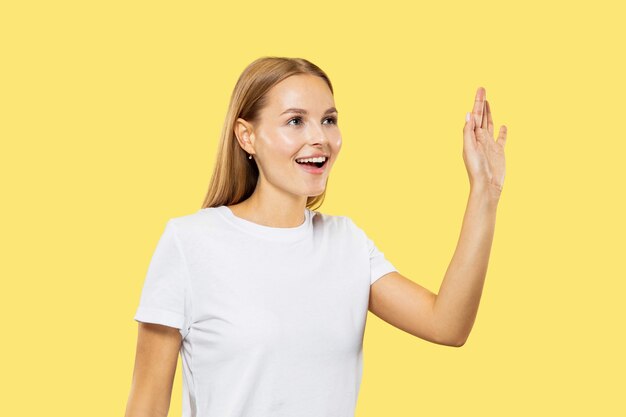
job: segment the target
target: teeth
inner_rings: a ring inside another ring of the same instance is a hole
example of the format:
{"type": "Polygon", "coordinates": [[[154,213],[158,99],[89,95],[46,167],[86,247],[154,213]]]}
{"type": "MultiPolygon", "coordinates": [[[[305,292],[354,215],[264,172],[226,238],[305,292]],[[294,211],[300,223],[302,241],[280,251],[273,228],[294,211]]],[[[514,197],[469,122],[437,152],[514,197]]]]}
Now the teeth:
{"type": "Polygon", "coordinates": [[[321,162],[325,162],[327,158],[325,157],[317,157],[315,158],[310,158],[300,159],[296,159],[296,161],[300,163],[311,162],[317,162],[317,163],[321,162]]]}

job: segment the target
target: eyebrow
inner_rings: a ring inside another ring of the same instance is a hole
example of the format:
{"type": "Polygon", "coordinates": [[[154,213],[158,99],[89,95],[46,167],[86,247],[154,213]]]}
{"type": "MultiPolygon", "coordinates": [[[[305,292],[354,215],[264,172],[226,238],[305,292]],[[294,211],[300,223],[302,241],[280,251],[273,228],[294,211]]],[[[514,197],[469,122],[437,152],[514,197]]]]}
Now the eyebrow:
{"type": "MultiPolygon", "coordinates": [[[[281,115],[287,113],[297,113],[307,115],[308,113],[305,109],[295,108],[289,108],[282,112],[281,115]]],[[[334,113],[338,113],[337,109],[335,107],[331,107],[324,112],[324,114],[334,113]]]]}

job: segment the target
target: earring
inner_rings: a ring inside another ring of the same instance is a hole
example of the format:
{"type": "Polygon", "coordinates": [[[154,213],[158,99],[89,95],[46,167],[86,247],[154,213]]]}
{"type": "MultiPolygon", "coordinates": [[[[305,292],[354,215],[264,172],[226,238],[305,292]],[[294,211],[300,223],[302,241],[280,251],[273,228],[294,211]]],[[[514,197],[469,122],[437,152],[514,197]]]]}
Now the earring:
{"type": "Polygon", "coordinates": [[[252,155],[250,154],[249,153],[248,159],[252,159],[252,155]]]}

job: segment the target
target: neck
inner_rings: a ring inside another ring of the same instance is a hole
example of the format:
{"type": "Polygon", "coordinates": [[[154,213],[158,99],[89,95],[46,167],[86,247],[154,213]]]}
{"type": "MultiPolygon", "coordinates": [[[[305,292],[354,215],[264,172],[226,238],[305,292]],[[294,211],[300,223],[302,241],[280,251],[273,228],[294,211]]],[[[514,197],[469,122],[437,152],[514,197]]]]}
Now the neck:
{"type": "Polygon", "coordinates": [[[258,185],[252,195],[247,199],[237,204],[229,207],[237,216],[261,225],[272,227],[285,228],[291,228],[300,226],[304,221],[304,210],[306,206],[307,197],[303,196],[298,196],[276,190],[264,189],[258,185]]]}

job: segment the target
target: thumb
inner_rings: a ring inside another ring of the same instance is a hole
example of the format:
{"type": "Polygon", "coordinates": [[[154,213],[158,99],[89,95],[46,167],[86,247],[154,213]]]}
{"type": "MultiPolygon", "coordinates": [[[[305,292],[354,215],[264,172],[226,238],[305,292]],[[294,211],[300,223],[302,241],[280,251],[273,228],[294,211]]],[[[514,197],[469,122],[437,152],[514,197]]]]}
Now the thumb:
{"type": "Polygon", "coordinates": [[[499,135],[497,139],[497,143],[501,145],[503,149],[505,147],[507,136],[508,131],[506,125],[502,125],[500,128],[499,135]]]}
{"type": "Polygon", "coordinates": [[[463,130],[464,141],[469,145],[475,141],[475,135],[474,130],[475,122],[473,117],[470,112],[466,112],[465,124],[463,130]]]}

